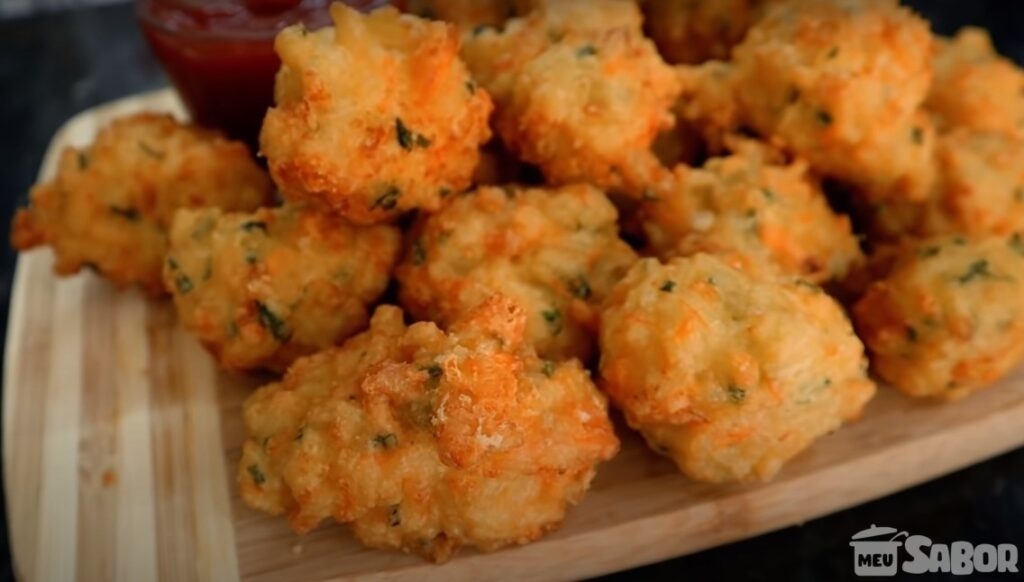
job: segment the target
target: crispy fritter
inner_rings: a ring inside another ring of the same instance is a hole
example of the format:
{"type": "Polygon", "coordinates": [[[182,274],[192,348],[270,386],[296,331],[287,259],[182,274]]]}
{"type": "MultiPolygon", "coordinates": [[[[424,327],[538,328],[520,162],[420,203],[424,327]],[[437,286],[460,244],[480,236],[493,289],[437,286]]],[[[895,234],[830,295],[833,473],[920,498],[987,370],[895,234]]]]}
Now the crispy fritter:
{"type": "Polygon", "coordinates": [[[872,201],[893,198],[921,199],[929,193],[934,179],[933,163],[934,131],[926,114],[919,110],[932,80],[932,40],[927,23],[892,0],[792,0],[770,8],[734,52],[735,91],[744,121],[759,133],[776,138],[824,174],[857,185],[872,201]]]}
{"type": "Polygon", "coordinates": [[[84,148],[66,148],[61,155],[54,178],[33,188],[30,207],[20,210],[13,221],[12,243],[19,251],[42,245],[51,245],[56,255],[55,272],[69,276],[88,266],[121,288],[136,284],[152,296],[165,293],[160,272],[167,247],[167,231],[176,209],[209,206],[241,211],[252,210],[271,201],[272,183],[251,158],[245,144],[226,140],[219,133],[180,123],[169,116],[144,113],[118,119],[100,130],[93,144],[84,148]]]}
{"type": "Polygon", "coordinates": [[[601,375],[604,387],[632,427],[640,431],[654,450],[672,458],[683,473],[696,480],[719,483],[771,478],[789,460],[817,439],[857,416],[876,390],[868,377],[863,348],[841,308],[817,286],[804,282],[757,276],[735,269],[712,255],[698,254],[691,258],[675,259],[664,265],[653,259],[642,259],[612,291],[601,319],[601,375]]]}
{"type": "Polygon", "coordinates": [[[1016,231],[1024,231],[1024,138],[1001,132],[976,131],[965,128],[957,128],[939,137],[936,155],[938,178],[934,192],[924,201],[892,200],[885,204],[875,204],[867,210],[874,237],[881,240],[897,240],[903,236],[923,237],[947,234],[1006,235],[1016,231]]]}
{"type": "Polygon", "coordinates": [[[722,158],[712,158],[701,170],[680,166],[674,171],[674,187],[643,203],[641,218],[648,244],[653,253],[664,259],[704,252],[731,257],[733,263],[750,268],[765,265],[775,265],[781,272],[819,283],[845,276],[848,271],[863,259],[857,238],[853,235],[849,219],[832,211],[817,182],[810,176],[805,162],[795,162],[788,165],[771,164],[754,151],[722,158]]]}
{"type": "Polygon", "coordinates": [[[438,213],[421,218],[411,233],[409,252],[397,270],[402,304],[414,317],[448,323],[454,321],[495,293],[501,293],[517,301],[526,313],[527,338],[541,356],[559,360],[576,356],[586,362],[593,353],[599,305],[612,286],[636,260],[635,252],[618,237],[616,209],[602,193],[590,185],[576,185],[555,189],[509,188],[486,187],[456,199],[438,213]]]}
{"type": "Polygon", "coordinates": [[[917,397],[934,397],[951,400],[961,398],[998,380],[1024,359],[1024,235],[1015,233],[1005,236],[969,237],[954,235],[927,239],[906,244],[886,277],[872,284],[852,310],[857,328],[871,352],[873,370],[883,379],[907,394],[917,397]]]}
{"type": "Polygon", "coordinates": [[[602,188],[620,190],[638,197],[644,188],[668,174],[650,148],[658,133],[674,124],[671,109],[680,89],[678,77],[661,59],[652,43],[642,35],[640,10],[630,1],[610,0],[591,2],[570,0],[548,4],[524,18],[511,20],[503,31],[488,29],[467,38],[464,54],[476,77],[496,101],[495,129],[513,152],[525,161],[539,166],[550,183],[563,184],[585,181],[602,188]]]}
{"type": "Polygon", "coordinates": [[[310,33],[301,26],[288,28],[277,37],[276,49],[284,64],[276,79],[276,106],[268,112],[261,135],[261,146],[274,178],[288,200],[313,203],[329,209],[354,222],[365,224],[393,219],[400,212],[412,209],[437,210],[446,194],[467,189],[479,158],[478,147],[491,136],[487,121],[493,105],[486,92],[478,89],[458,56],[459,42],[455,28],[442,22],[430,22],[386,8],[364,15],[337,3],[330,10],[336,26],[310,33]]]}
{"type": "Polygon", "coordinates": [[[613,457],[618,447],[604,399],[577,361],[556,364],[539,359],[524,341],[525,316],[514,303],[496,296],[443,332],[430,322],[404,326],[399,308],[382,306],[372,318],[370,330],[337,348],[297,361],[281,382],[262,387],[245,404],[244,417],[248,435],[238,473],[242,497],[249,506],[274,514],[287,513],[292,528],[303,534],[328,517],[350,525],[357,538],[371,547],[399,548],[441,563],[466,544],[487,551],[534,540],[560,524],[568,507],[581,501],[598,464],[613,457]]]}
{"type": "Polygon", "coordinates": [[[943,129],[962,127],[987,132],[999,132],[1019,138],[1024,137],[1024,72],[1011,61],[998,55],[986,31],[968,26],[961,30],[954,38],[940,41],[934,62],[935,78],[925,105],[938,118],[943,129]]]}
{"type": "Polygon", "coordinates": [[[708,60],[728,58],[732,47],[742,41],[748,30],[761,15],[766,5],[778,0],[643,0],[641,4],[643,8],[645,29],[667,61],[679,64],[697,64],[708,60]]]}
{"type": "Polygon", "coordinates": [[[401,234],[397,228],[385,225],[357,227],[327,215],[287,206],[275,209],[261,209],[253,213],[224,214],[215,209],[178,212],[171,233],[171,248],[163,271],[167,287],[173,292],[178,314],[185,327],[195,334],[225,369],[238,371],[260,368],[282,371],[297,358],[339,343],[365,328],[371,307],[384,292],[400,251],[401,234]]]}

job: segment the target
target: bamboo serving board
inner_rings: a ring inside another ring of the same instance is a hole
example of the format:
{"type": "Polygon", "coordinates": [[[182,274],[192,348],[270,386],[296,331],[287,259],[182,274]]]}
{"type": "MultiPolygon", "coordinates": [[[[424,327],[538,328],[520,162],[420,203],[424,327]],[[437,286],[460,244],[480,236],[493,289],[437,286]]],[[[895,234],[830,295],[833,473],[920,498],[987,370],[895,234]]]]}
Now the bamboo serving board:
{"type": "MultiPolygon", "coordinates": [[[[688,553],[809,520],[916,484],[1024,444],[1024,368],[995,387],[951,406],[913,401],[886,389],[871,403],[862,420],[827,437],[787,466],[773,482],[762,485],[715,487],[687,482],[669,463],[646,450],[638,438],[621,429],[623,452],[601,468],[591,491],[558,531],[529,546],[487,554],[465,551],[449,564],[437,567],[410,555],[362,549],[343,527],[329,524],[304,537],[293,535],[282,520],[246,509],[238,497],[233,479],[242,441],[241,402],[261,380],[221,374],[201,347],[177,325],[171,305],[147,300],[134,291],[120,293],[91,274],[58,281],[51,273],[52,255],[43,249],[23,255],[18,262],[7,334],[3,412],[5,481],[13,558],[19,578],[30,581],[91,580],[142,582],[150,580],[281,581],[361,578],[427,580],[570,579],[605,573],[688,553]]],[[[173,94],[166,90],[120,101],[76,116],[55,136],[40,175],[50,176],[61,147],[88,143],[98,128],[116,116],[144,109],[183,113],[173,94]]]]}

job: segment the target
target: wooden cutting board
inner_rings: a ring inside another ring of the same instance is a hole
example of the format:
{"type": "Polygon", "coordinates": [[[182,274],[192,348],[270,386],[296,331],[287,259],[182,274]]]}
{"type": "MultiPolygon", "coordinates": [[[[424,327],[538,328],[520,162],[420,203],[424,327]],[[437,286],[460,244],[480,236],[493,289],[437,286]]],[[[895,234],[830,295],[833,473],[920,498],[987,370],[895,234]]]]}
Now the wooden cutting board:
{"type": "MultiPolygon", "coordinates": [[[[171,304],[144,300],[136,291],[119,293],[91,274],[58,281],[51,273],[52,255],[45,249],[21,256],[17,269],[6,342],[3,414],[5,485],[15,570],[23,581],[102,580],[133,582],[152,580],[317,580],[361,578],[421,580],[579,578],[662,560],[809,520],[916,484],[1024,444],[1024,368],[993,388],[952,406],[914,401],[883,389],[861,421],[831,435],[789,464],[772,483],[717,488],[685,481],[667,461],[644,449],[638,438],[622,429],[623,451],[601,469],[591,491],[557,532],[529,546],[488,554],[465,551],[448,565],[434,566],[410,555],[362,549],[343,527],[331,524],[303,537],[292,534],[283,521],[247,509],[238,498],[233,479],[243,437],[240,404],[261,379],[232,377],[219,372],[202,348],[177,325],[171,304]]],[[[142,109],[183,112],[170,90],[126,99],[76,116],[55,136],[40,175],[50,176],[61,147],[88,143],[98,128],[114,117],[142,109]]]]}

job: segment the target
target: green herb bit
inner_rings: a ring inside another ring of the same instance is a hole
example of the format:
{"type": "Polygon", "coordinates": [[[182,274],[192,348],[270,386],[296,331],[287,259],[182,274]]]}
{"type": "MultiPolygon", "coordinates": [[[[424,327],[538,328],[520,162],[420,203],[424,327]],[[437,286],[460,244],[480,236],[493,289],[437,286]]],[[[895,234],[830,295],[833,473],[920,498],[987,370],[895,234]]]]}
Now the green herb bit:
{"type": "Polygon", "coordinates": [[[382,434],[376,435],[373,439],[374,446],[387,450],[396,447],[398,444],[398,439],[396,435],[392,433],[388,433],[386,434],[382,434]]]}
{"type": "Polygon", "coordinates": [[[439,194],[442,199],[449,197],[453,192],[452,188],[447,187],[443,187],[439,190],[439,194]]]}
{"type": "Polygon", "coordinates": [[[276,341],[283,343],[287,342],[290,338],[290,333],[285,322],[264,304],[260,302],[256,302],[256,306],[258,313],[258,318],[260,323],[265,329],[269,330],[276,341]]]}
{"type": "Polygon", "coordinates": [[[907,340],[911,342],[915,342],[918,340],[919,336],[918,332],[914,326],[907,325],[905,329],[906,336],[907,340]]]}
{"type": "Polygon", "coordinates": [[[428,390],[433,390],[437,388],[443,376],[443,369],[438,363],[432,363],[420,368],[427,373],[427,377],[425,387],[428,390]]]}
{"type": "Polygon", "coordinates": [[[465,87],[470,95],[474,95],[477,90],[477,85],[473,80],[465,81],[465,87]]]}
{"type": "Polygon", "coordinates": [[[761,189],[761,192],[765,199],[769,201],[773,201],[776,200],[776,195],[772,189],[766,187],[761,189]]]}
{"type": "Polygon", "coordinates": [[[390,507],[389,514],[389,527],[397,527],[401,525],[400,504],[395,504],[390,507]]]}
{"type": "Polygon", "coordinates": [[[491,28],[492,27],[488,25],[483,24],[475,26],[471,34],[475,37],[480,36],[482,33],[491,28]]]}
{"type": "Polygon", "coordinates": [[[254,483],[258,486],[260,486],[266,482],[266,478],[260,468],[257,464],[252,464],[247,467],[248,472],[250,475],[254,483]]]}
{"type": "Polygon", "coordinates": [[[189,277],[183,274],[178,274],[175,279],[175,285],[177,290],[180,295],[185,295],[189,293],[194,289],[194,285],[189,277]]]}
{"type": "Polygon", "coordinates": [[[163,160],[166,156],[166,154],[153,148],[146,143],[141,140],[138,145],[142,152],[148,156],[154,159],[159,160],[163,160]]]}
{"type": "Polygon", "coordinates": [[[395,186],[390,186],[384,193],[377,197],[369,209],[374,210],[379,209],[387,211],[393,210],[397,205],[398,201],[401,196],[401,191],[395,186]]]}
{"type": "Polygon", "coordinates": [[[77,151],[77,161],[79,170],[83,171],[87,169],[89,165],[89,159],[86,153],[82,151],[77,151]]]}
{"type": "Polygon", "coordinates": [[[1009,245],[1018,255],[1024,256],[1024,237],[1019,233],[1014,233],[1009,240],[1009,245]]]}
{"type": "Polygon", "coordinates": [[[421,241],[417,240],[412,247],[412,261],[414,266],[421,266],[425,264],[427,257],[427,252],[421,241]]]}
{"type": "Polygon", "coordinates": [[[826,56],[828,60],[834,59],[839,53],[839,47],[835,46],[833,46],[828,52],[826,56]]]}
{"type": "Polygon", "coordinates": [[[580,275],[569,282],[569,287],[574,296],[580,299],[587,300],[592,296],[592,290],[586,278],[582,275],[580,275]]]}
{"type": "Polygon", "coordinates": [[[542,315],[554,335],[558,335],[563,329],[563,316],[560,310],[556,308],[551,308],[553,309],[543,311],[542,315]]]}
{"type": "Polygon", "coordinates": [[[924,138],[924,133],[922,128],[918,126],[914,126],[911,131],[911,139],[915,145],[922,145],[924,138]]]}
{"type": "Polygon", "coordinates": [[[727,391],[728,399],[732,402],[738,404],[744,401],[746,396],[746,390],[736,385],[731,384],[727,387],[727,391]]]}
{"type": "Polygon", "coordinates": [[[396,132],[398,141],[401,147],[406,150],[411,150],[415,147],[426,148],[430,146],[431,142],[428,138],[421,134],[415,132],[409,129],[400,118],[396,118],[396,132]]]}
{"type": "Polygon", "coordinates": [[[555,362],[550,360],[544,360],[542,366],[541,371],[546,378],[551,378],[555,372],[557,366],[555,362]]]}
{"type": "Polygon", "coordinates": [[[818,285],[805,279],[799,278],[794,281],[797,286],[806,288],[817,293],[822,293],[822,288],[818,285]]]}
{"type": "Polygon", "coordinates": [[[266,223],[262,221],[245,221],[241,226],[242,230],[249,232],[258,231],[267,232],[268,228],[266,223]]]}
{"type": "Polygon", "coordinates": [[[928,246],[917,249],[917,256],[920,258],[930,258],[938,255],[941,249],[939,246],[928,246]]]}
{"type": "Polygon", "coordinates": [[[659,289],[662,292],[668,293],[672,293],[675,289],[677,285],[676,281],[670,280],[666,280],[659,289]]]}
{"type": "Polygon", "coordinates": [[[139,211],[133,207],[122,207],[110,205],[110,211],[114,214],[120,217],[133,222],[137,222],[141,216],[139,211]]]}
{"type": "Polygon", "coordinates": [[[596,47],[592,45],[585,45],[577,50],[576,54],[578,58],[584,58],[589,56],[593,56],[597,55],[598,51],[596,47]]]}
{"type": "Polygon", "coordinates": [[[824,126],[828,126],[832,124],[833,120],[832,115],[828,111],[822,110],[816,110],[816,117],[819,123],[824,126]]]}
{"type": "Polygon", "coordinates": [[[972,263],[966,272],[957,279],[959,283],[964,284],[968,283],[976,279],[983,278],[994,278],[993,274],[989,269],[990,266],[988,260],[982,259],[972,263]]]}

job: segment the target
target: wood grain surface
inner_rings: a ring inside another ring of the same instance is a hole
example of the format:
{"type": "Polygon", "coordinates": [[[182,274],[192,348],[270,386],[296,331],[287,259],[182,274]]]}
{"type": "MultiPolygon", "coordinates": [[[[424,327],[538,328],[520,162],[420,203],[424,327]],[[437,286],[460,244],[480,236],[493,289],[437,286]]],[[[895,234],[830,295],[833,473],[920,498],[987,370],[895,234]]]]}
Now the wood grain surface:
{"type": "MultiPolygon", "coordinates": [[[[245,396],[264,379],[229,376],[218,371],[201,347],[177,325],[171,304],[149,301],[133,291],[119,293],[90,273],[58,281],[51,273],[52,254],[43,249],[21,256],[16,273],[5,357],[4,400],[4,467],[12,550],[18,577],[30,581],[101,580],[140,582],[151,580],[278,581],[366,578],[424,580],[571,579],[608,572],[688,553],[804,521],[916,484],[1024,444],[1024,369],[990,389],[952,406],[914,401],[883,389],[860,421],[825,438],[786,467],[771,484],[716,487],[687,482],[666,461],[647,451],[636,437],[620,429],[625,444],[619,457],[600,468],[592,490],[558,531],[534,544],[490,554],[465,551],[446,566],[430,565],[413,556],[362,549],[341,525],[325,526],[304,537],[295,536],[281,520],[248,510],[239,500],[233,480],[243,438],[240,409],[245,396]]],[[[98,127],[115,116],[142,109],[182,112],[169,90],[121,101],[74,117],[56,136],[41,171],[43,177],[51,174],[60,147],[88,143],[98,127]]]]}

